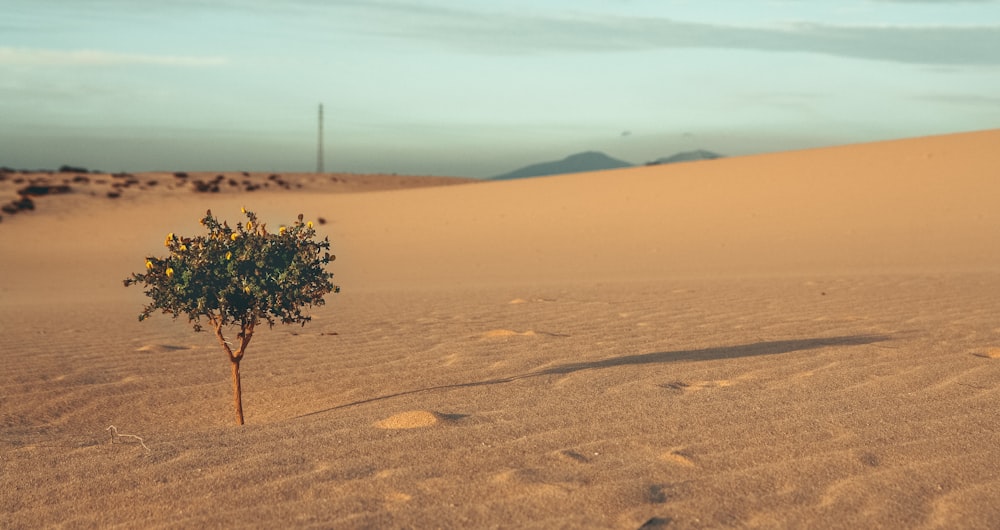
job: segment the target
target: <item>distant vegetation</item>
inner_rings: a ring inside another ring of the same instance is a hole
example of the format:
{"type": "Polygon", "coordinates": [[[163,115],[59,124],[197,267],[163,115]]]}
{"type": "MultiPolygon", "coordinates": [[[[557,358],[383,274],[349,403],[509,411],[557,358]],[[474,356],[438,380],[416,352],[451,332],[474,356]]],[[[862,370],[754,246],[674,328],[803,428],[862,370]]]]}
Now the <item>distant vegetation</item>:
{"type": "MultiPolygon", "coordinates": [[[[11,178],[13,184],[21,186],[16,190],[17,198],[6,203],[0,206],[0,211],[10,215],[26,211],[31,211],[35,209],[35,203],[34,198],[50,195],[69,193],[71,190],[70,186],[66,184],[55,184],[28,182],[26,186],[24,179],[19,177],[11,178]]],[[[7,182],[10,171],[4,167],[0,172],[0,182],[7,182]]],[[[2,216],[0,216],[0,221],[2,221],[2,216]]]]}
{"type": "MultiPolygon", "coordinates": [[[[106,173],[77,166],[61,165],[58,170],[44,169],[16,169],[8,167],[0,167],[0,191],[15,199],[9,200],[0,196],[0,211],[9,215],[36,210],[36,198],[83,191],[93,196],[99,194],[110,199],[119,199],[130,187],[142,190],[156,187],[162,183],[155,179],[140,180],[138,176],[124,172],[110,174],[110,179],[105,177],[106,173]]],[[[188,190],[198,193],[217,193],[224,190],[250,192],[266,188],[273,189],[277,187],[285,190],[302,189],[303,185],[276,173],[270,173],[265,179],[259,176],[255,177],[245,171],[239,173],[239,178],[218,174],[213,178],[201,178],[183,171],[173,172],[173,182],[167,181],[162,184],[168,190],[188,190]]]]}
{"type": "MultiPolygon", "coordinates": [[[[57,170],[61,173],[87,173],[91,171],[86,168],[70,166],[68,165],[63,165],[57,170]]],[[[98,170],[94,170],[93,173],[103,173],[98,170]]]]}

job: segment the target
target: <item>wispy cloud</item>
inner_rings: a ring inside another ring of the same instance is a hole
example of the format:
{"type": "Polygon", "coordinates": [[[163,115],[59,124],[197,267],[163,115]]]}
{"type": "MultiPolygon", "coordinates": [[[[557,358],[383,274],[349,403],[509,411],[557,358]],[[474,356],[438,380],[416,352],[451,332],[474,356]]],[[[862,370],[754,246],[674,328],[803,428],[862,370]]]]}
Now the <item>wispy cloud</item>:
{"type": "Polygon", "coordinates": [[[777,47],[786,51],[798,50],[856,58],[919,64],[960,65],[1000,65],[1000,56],[992,51],[1000,48],[1000,26],[899,26],[895,25],[873,26],[831,26],[819,24],[800,24],[787,32],[774,35],[777,47]]]}
{"type": "Polygon", "coordinates": [[[789,24],[779,27],[743,27],[679,21],[661,18],[605,17],[529,17],[513,14],[489,14],[441,10],[436,12],[408,13],[407,21],[394,26],[379,26],[370,30],[403,38],[418,39],[480,53],[525,53],[614,51],[646,49],[697,48],[734,49],[781,52],[807,52],[854,58],[920,64],[1000,64],[1000,25],[967,27],[949,26],[841,26],[812,23],[789,24]]]}
{"type": "Polygon", "coordinates": [[[138,54],[123,53],[84,49],[78,50],[58,50],[31,48],[0,47],[0,65],[39,66],[99,66],[144,65],[187,67],[215,66],[227,63],[227,59],[223,57],[209,56],[205,57],[138,54]]]}
{"type": "MultiPolygon", "coordinates": [[[[150,6],[158,18],[189,17],[198,12],[252,13],[258,16],[303,16],[340,32],[391,38],[410,43],[427,43],[469,53],[494,54],[534,54],[695,48],[815,53],[849,58],[929,65],[1000,65],[1000,23],[984,15],[980,25],[834,25],[817,20],[765,25],[730,25],[682,20],[668,17],[612,15],[584,8],[562,11],[546,10],[542,2],[537,9],[511,8],[499,2],[490,4],[435,0],[164,0],[150,6]]],[[[190,66],[221,64],[223,57],[182,57],[135,55],[90,51],[58,52],[38,50],[13,51],[0,48],[0,62],[29,61],[68,64],[112,64],[133,63],[190,66]]],[[[132,0],[29,0],[56,9],[72,8],[74,13],[118,14],[131,12],[132,0]]],[[[867,0],[873,3],[979,5],[1000,4],[1000,0],[867,0]]]]}
{"type": "MultiPolygon", "coordinates": [[[[504,9],[501,4],[483,9],[460,4],[420,3],[403,0],[336,0],[319,5],[312,0],[296,0],[280,6],[264,2],[255,3],[258,8],[277,9],[316,9],[337,21],[351,21],[342,31],[434,44],[470,53],[497,54],[532,54],[562,52],[609,52],[635,50],[697,48],[816,53],[850,58],[933,65],[1000,65],[1000,24],[961,25],[835,25],[812,21],[765,25],[729,25],[687,21],[655,16],[635,17],[580,11],[561,13],[504,9]]],[[[893,1],[956,3],[960,0],[880,0],[893,1]]]]}
{"type": "Polygon", "coordinates": [[[916,99],[938,103],[944,103],[972,107],[978,109],[995,109],[1000,110],[1000,96],[962,93],[928,93],[930,94],[919,95],[916,99]]]}

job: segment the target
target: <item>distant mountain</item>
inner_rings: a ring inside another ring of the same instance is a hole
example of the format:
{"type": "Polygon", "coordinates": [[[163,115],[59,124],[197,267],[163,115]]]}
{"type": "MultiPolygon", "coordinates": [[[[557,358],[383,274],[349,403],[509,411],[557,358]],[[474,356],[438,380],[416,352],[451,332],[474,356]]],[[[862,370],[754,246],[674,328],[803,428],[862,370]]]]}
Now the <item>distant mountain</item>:
{"type": "Polygon", "coordinates": [[[689,151],[678,153],[669,157],[663,157],[648,163],[645,165],[654,165],[693,161],[717,159],[723,157],[723,155],[708,151],[699,149],[700,150],[689,151]]]}
{"type": "Polygon", "coordinates": [[[623,168],[633,166],[633,164],[610,157],[602,153],[594,151],[589,151],[572,155],[562,160],[546,162],[527,166],[501,175],[490,177],[490,180],[506,180],[551,175],[623,168]]]}

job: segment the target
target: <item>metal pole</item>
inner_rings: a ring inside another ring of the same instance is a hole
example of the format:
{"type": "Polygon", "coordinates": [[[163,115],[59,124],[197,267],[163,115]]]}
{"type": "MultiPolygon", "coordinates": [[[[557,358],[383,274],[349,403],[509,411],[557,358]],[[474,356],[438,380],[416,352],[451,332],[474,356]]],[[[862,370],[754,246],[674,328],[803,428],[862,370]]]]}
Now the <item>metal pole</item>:
{"type": "Polygon", "coordinates": [[[321,102],[319,105],[318,122],[318,137],[317,160],[317,173],[324,173],[323,146],[323,106],[321,102]]]}

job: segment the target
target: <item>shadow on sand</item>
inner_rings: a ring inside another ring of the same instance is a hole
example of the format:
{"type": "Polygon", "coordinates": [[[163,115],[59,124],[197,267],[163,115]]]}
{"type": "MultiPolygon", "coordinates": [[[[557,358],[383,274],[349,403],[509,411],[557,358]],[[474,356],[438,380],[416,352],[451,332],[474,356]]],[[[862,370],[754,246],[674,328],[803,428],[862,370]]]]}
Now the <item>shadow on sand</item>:
{"type": "Polygon", "coordinates": [[[523,379],[548,375],[563,375],[585,370],[602,369],[625,366],[721,360],[788,353],[835,346],[859,346],[892,340],[890,336],[883,335],[853,335],[849,336],[759,342],[749,344],[690,350],[685,350],[628,355],[587,362],[571,363],[562,364],[516,376],[479,381],[436,386],[400,392],[352,402],[300,415],[298,419],[340,409],[413,394],[442,390],[501,384],[523,379]]]}
{"type": "Polygon", "coordinates": [[[831,346],[851,346],[864,345],[889,340],[888,336],[874,335],[856,335],[852,336],[761,342],[752,344],[679,351],[649,353],[610,358],[597,361],[563,364],[528,374],[528,376],[571,373],[583,370],[607,368],[620,366],[667,363],[687,361],[703,361],[720,360],[795,352],[831,346]]]}

